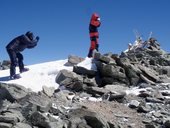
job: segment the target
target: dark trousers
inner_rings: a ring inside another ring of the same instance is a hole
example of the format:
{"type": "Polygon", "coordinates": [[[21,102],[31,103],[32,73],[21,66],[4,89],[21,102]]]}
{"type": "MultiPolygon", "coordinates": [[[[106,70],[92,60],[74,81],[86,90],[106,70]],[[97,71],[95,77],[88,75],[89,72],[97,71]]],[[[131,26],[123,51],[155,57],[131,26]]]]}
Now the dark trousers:
{"type": "Polygon", "coordinates": [[[12,76],[16,74],[16,67],[18,64],[20,72],[24,69],[23,59],[23,55],[19,52],[16,52],[12,50],[7,49],[7,51],[9,55],[11,63],[10,68],[10,76],[12,76]]]}

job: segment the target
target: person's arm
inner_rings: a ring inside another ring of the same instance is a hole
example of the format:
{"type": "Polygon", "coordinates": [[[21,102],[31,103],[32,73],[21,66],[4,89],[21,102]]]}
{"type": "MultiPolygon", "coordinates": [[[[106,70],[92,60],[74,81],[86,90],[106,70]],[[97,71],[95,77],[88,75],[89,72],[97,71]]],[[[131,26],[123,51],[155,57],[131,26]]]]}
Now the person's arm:
{"type": "Polygon", "coordinates": [[[30,48],[28,49],[33,48],[37,45],[38,40],[39,42],[39,38],[38,35],[35,39],[31,40],[26,36],[25,35],[26,45],[27,43],[27,48],[30,48]]]}
{"type": "Polygon", "coordinates": [[[99,27],[101,24],[102,23],[98,20],[92,20],[91,23],[93,26],[99,27]]]}

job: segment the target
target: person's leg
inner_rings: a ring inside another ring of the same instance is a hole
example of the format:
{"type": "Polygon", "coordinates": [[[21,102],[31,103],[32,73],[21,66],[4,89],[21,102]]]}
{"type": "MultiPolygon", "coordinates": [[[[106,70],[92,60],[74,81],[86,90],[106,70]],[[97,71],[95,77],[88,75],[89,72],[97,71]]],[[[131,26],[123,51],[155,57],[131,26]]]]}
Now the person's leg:
{"type": "Polygon", "coordinates": [[[20,73],[30,70],[28,68],[24,68],[24,66],[23,59],[24,59],[22,54],[20,53],[15,54],[17,55],[19,68],[20,73]]]}
{"type": "Polygon", "coordinates": [[[23,59],[23,55],[21,53],[17,53],[16,55],[18,59],[18,64],[20,72],[24,69],[23,59]]]}
{"type": "Polygon", "coordinates": [[[10,68],[10,77],[14,77],[12,76],[16,75],[16,71],[17,61],[17,57],[15,52],[11,50],[8,50],[7,48],[7,52],[10,58],[11,63],[10,68]]]}
{"type": "Polygon", "coordinates": [[[91,37],[90,40],[91,40],[91,44],[89,50],[88,57],[92,57],[93,55],[93,51],[94,49],[99,50],[97,49],[96,48],[96,44],[98,43],[97,40],[98,42],[97,37],[91,37]]]}
{"type": "Polygon", "coordinates": [[[89,49],[88,57],[92,57],[93,51],[95,48],[95,41],[91,41],[91,45],[89,49]]]}
{"type": "Polygon", "coordinates": [[[99,48],[98,37],[96,37],[95,42],[95,48],[98,52],[99,50],[99,48]]]}

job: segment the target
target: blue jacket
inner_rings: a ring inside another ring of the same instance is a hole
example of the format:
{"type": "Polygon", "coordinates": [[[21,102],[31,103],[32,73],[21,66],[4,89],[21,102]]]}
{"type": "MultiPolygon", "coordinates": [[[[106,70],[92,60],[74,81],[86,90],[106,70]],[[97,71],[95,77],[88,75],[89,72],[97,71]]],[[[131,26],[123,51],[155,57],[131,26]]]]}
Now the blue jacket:
{"type": "Polygon", "coordinates": [[[32,40],[25,35],[20,35],[22,36],[19,36],[12,40],[6,47],[7,50],[11,50],[15,52],[21,52],[26,48],[34,48],[37,44],[38,40],[36,39],[34,39],[32,40]]]}

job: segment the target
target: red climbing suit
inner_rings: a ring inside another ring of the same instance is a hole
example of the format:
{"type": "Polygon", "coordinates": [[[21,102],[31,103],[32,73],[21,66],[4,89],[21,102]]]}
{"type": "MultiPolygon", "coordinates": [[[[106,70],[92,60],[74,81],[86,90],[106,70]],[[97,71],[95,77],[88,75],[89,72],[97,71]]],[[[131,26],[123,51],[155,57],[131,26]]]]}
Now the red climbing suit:
{"type": "Polygon", "coordinates": [[[100,25],[101,24],[99,15],[97,13],[93,13],[90,21],[89,27],[89,31],[91,43],[91,45],[89,49],[88,57],[92,57],[92,53],[95,48],[98,52],[98,45],[99,47],[98,40],[99,36],[98,29],[98,28],[100,25]]]}

